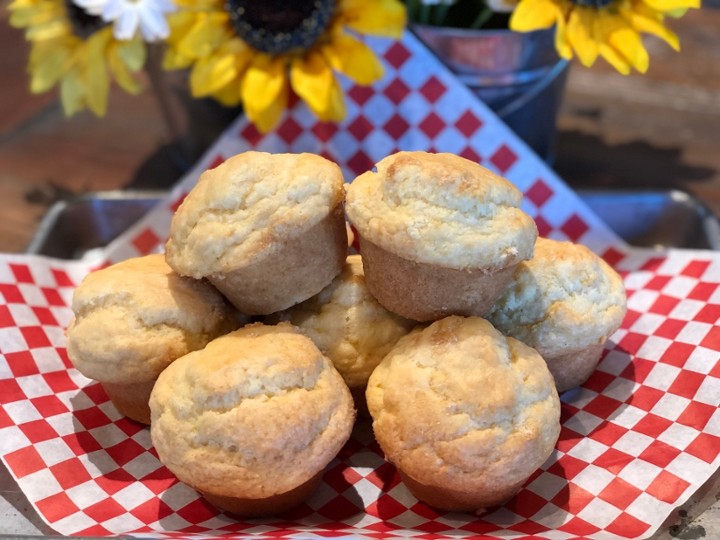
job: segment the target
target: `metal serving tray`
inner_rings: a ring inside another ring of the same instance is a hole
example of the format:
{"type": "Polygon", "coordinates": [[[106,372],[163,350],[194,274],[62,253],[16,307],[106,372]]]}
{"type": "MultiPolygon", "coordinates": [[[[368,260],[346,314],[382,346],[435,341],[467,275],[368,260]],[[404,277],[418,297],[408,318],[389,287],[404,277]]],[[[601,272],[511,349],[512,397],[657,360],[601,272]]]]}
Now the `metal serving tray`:
{"type": "MultiPolygon", "coordinates": [[[[642,247],[672,247],[720,250],[720,221],[702,204],[688,193],[680,191],[631,191],[579,190],[578,194],[616,233],[631,245],[642,247]]],[[[119,235],[161,200],[165,193],[153,191],[112,191],[95,193],[55,203],[46,214],[27,250],[28,253],[41,254],[64,259],[77,259],[90,249],[104,246],[119,235]]]]}

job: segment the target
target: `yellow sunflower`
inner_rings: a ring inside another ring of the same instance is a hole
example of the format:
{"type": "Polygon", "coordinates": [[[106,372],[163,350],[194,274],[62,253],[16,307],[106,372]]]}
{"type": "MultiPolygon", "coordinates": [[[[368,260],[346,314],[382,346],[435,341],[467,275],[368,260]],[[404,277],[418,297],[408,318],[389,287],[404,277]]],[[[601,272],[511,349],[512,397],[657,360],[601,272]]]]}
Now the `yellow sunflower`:
{"type": "Polygon", "coordinates": [[[642,73],[648,69],[649,61],[648,53],[642,42],[641,34],[645,33],[654,35],[664,40],[675,50],[679,50],[678,36],[665,26],[665,16],[680,17],[687,9],[700,7],[700,0],[520,0],[510,19],[510,28],[522,32],[548,28],[556,24],[555,45],[562,58],[571,59],[575,53],[584,66],[591,66],[600,55],[622,74],[628,74],[633,68],[642,73]]]}
{"type": "Polygon", "coordinates": [[[112,27],[99,18],[88,14],[68,0],[14,0],[10,5],[10,24],[17,28],[25,29],[26,38],[31,41],[31,48],[28,69],[31,78],[30,89],[32,93],[43,93],[59,84],[61,101],[65,114],[69,116],[87,107],[98,116],[105,116],[111,79],[129,93],[136,94],[142,89],[134,74],[144,66],[146,54],[145,47],[140,39],[121,41],[114,39],[112,27]]]}
{"type": "Polygon", "coordinates": [[[291,3],[283,0],[177,0],[179,11],[170,17],[171,32],[164,64],[167,69],[190,68],[190,89],[194,97],[211,96],[227,106],[242,104],[248,118],[264,133],[275,127],[287,105],[290,88],[305,102],[320,120],[337,121],[345,117],[344,93],[334,73],[339,72],[361,85],[369,85],[381,78],[383,73],[382,65],[368,46],[358,39],[356,33],[400,38],[406,22],[405,7],[399,0],[300,0],[291,3]]]}

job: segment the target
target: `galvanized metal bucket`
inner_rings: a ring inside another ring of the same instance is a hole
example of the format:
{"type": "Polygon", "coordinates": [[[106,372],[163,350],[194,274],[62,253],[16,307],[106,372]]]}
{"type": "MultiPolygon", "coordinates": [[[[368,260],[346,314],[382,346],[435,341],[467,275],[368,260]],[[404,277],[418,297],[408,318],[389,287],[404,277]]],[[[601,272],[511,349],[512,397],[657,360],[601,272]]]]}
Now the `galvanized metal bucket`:
{"type": "Polygon", "coordinates": [[[552,161],[557,117],[564,91],[569,63],[558,56],[554,46],[554,29],[523,33],[506,30],[477,30],[413,24],[411,29],[457,76],[539,155],[547,161],[552,161]]]}

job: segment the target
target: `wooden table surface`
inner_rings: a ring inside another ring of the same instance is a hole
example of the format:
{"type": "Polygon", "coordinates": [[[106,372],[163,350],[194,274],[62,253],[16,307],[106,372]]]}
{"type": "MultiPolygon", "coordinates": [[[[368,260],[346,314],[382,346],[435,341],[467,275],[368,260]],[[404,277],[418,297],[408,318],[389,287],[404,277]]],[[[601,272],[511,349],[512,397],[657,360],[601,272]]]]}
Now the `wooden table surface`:
{"type": "MultiPolygon", "coordinates": [[[[118,189],[161,189],[171,186],[183,171],[237,114],[208,101],[188,100],[181,75],[172,75],[168,82],[176,110],[183,111],[177,131],[185,134],[190,124],[194,131],[177,141],[169,131],[154,93],[147,92],[135,97],[113,90],[107,116],[100,120],[85,112],[65,119],[54,94],[31,96],[27,90],[27,46],[20,32],[7,26],[7,10],[3,10],[0,25],[0,73],[0,216],[0,252],[23,252],[35,233],[38,223],[51,204],[59,199],[90,191],[118,189]]],[[[631,188],[652,189],[678,188],[692,193],[720,216],[720,10],[706,2],[705,7],[670,23],[680,35],[683,51],[677,54],[661,41],[650,39],[651,67],[646,75],[619,76],[600,61],[593,69],[572,66],[560,118],[555,169],[573,187],[631,188]]],[[[5,7],[9,1],[0,0],[0,6],[5,7]]]]}

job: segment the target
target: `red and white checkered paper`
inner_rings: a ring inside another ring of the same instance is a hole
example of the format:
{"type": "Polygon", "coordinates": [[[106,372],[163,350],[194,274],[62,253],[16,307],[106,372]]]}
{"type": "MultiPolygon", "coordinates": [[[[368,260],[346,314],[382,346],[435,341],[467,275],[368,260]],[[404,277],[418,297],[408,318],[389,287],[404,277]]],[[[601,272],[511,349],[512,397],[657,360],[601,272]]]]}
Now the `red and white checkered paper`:
{"type": "Polygon", "coordinates": [[[449,151],[474,159],[506,176],[525,192],[524,209],[534,217],[542,235],[585,243],[605,257],[626,278],[629,312],[621,328],[607,344],[597,371],[586,384],[563,395],[562,432],[555,452],[510,502],[481,516],[436,511],[412,498],[374,441],[368,419],[360,422],[347,445],[327,469],[320,489],[300,507],[275,518],[241,521],[217,511],[160,464],[152,448],[148,429],[117,414],[101,387],[72,368],[65,351],[64,330],[72,315],[69,305],[73,289],[97,261],[68,262],[33,256],[0,255],[0,456],[37,512],[53,529],[64,535],[225,536],[390,538],[395,537],[438,538],[487,536],[511,538],[640,538],[654,534],[674,508],[686,501],[720,466],[720,253],[674,250],[662,253],[629,248],[592,214],[560,179],[412,37],[408,35],[400,42],[371,42],[385,61],[388,76],[373,89],[348,86],[348,119],[339,125],[319,123],[297,102],[274,133],[263,136],[240,117],[156,209],[100,254],[108,262],[161,249],[175,208],[203,170],[238,152],[253,148],[270,151],[311,151],[339,162],[349,180],[398,148],[449,151]]]}

